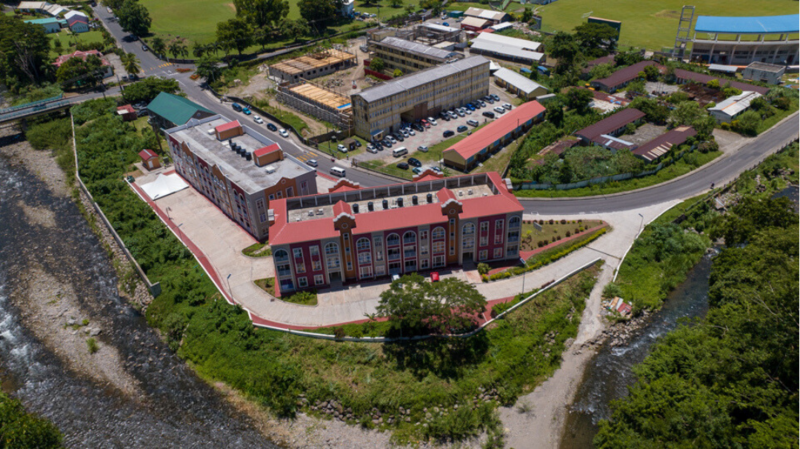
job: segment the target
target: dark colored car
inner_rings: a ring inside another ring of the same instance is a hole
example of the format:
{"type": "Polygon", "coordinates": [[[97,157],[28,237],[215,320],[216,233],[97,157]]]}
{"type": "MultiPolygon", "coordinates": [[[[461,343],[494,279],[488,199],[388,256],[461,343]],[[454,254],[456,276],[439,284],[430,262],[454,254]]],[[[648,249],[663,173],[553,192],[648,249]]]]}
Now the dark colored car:
{"type": "Polygon", "coordinates": [[[501,100],[499,96],[495,94],[491,94],[491,96],[495,101],[499,102],[501,100]]]}
{"type": "Polygon", "coordinates": [[[275,132],[277,131],[277,127],[273,124],[271,123],[267,123],[266,125],[269,130],[275,132]]]}
{"type": "Polygon", "coordinates": [[[457,130],[459,133],[464,132],[468,130],[468,127],[463,125],[462,125],[458,127],[457,130]]]}
{"type": "Polygon", "coordinates": [[[238,112],[240,112],[242,111],[242,107],[237,103],[233,103],[232,105],[232,109],[238,112]]]}
{"type": "Polygon", "coordinates": [[[443,132],[443,137],[445,137],[445,138],[453,136],[455,134],[454,131],[450,130],[447,130],[443,132]]]}
{"type": "Polygon", "coordinates": [[[414,158],[411,158],[407,161],[409,165],[416,167],[421,167],[422,165],[422,164],[418,159],[414,158]]]}
{"type": "Polygon", "coordinates": [[[409,169],[409,164],[405,162],[401,162],[396,165],[397,168],[405,170],[409,169]]]}
{"type": "Polygon", "coordinates": [[[362,145],[360,141],[356,140],[355,143],[356,147],[362,147],[362,145]]]}
{"type": "Polygon", "coordinates": [[[490,118],[494,118],[495,116],[494,112],[486,111],[481,114],[484,116],[490,118]]]}
{"type": "Polygon", "coordinates": [[[411,126],[417,131],[420,132],[424,132],[425,130],[425,128],[421,125],[416,123],[411,126]]]}
{"type": "Polygon", "coordinates": [[[398,132],[393,135],[397,141],[398,140],[399,142],[403,142],[404,140],[403,134],[398,132]]]}

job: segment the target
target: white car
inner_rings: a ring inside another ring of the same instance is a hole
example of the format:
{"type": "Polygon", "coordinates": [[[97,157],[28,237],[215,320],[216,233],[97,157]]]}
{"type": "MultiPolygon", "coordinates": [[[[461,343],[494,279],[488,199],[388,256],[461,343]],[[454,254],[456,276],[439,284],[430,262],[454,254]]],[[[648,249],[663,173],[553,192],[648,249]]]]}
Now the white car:
{"type": "Polygon", "coordinates": [[[434,126],[437,126],[437,121],[432,117],[428,117],[427,119],[430,124],[434,126]]]}
{"type": "Polygon", "coordinates": [[[318,167],[318,163],[316,159],[310,159],[306,161],[306,164],[313,167],[318,167]]]}
{"type": "Polygon", "coordinates": [[[284,129],[281,128],[279,131],[279,133],[282,137],[287,138],[289,137],[289,133],[284,129]]]}
{"type": "Polygon", "coordinates": [[[419,146],[417,150],[423,152],[428,152],[428,150],[429,150],[427,146],[419,146]]]}
{"type": "Polygon", "coordinates": [[[347,147],[341,144],[338,144],[337,148],[340,152],[347,153],[348,151],[347,147]]]}
{"type": "Polygon", "coordinates": [[[512,109],[512,105],[508,103],[505,103],[501,106],[507,110],[511,110],[512,109]]]}
{"type": "Polygon", "coordinates": [[[408,133],[410,136],[414,136],[416,133],[413,129],[409,129],[408,132],[408,133]]]}
{"type": "Polygon", "coordinates": [[[255,123],[260,124],[264,124],[264,123],[263,119],[259,116],[255,115],[253,119],[255,123]]]}

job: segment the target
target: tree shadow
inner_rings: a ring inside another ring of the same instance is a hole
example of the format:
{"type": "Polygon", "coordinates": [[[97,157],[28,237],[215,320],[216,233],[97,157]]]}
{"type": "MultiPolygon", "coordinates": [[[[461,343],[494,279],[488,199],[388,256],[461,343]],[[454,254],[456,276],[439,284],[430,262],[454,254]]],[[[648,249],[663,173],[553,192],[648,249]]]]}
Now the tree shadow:
{"type": "Polygon", "coordinates": [[[383,350],[387,357],[394,359],[397,369],[403,371],[407,370],[413,373],[416,378],[421,379],[431,373],[440,378],[455,379],[462,377],[464,370],[479,364],[485,359],[489,345],[487,333],[482,331],[473,336],[465,338],[445,338],[433,337],[425,340],[397,343],[387,343],[383,344],[383,350]]]}

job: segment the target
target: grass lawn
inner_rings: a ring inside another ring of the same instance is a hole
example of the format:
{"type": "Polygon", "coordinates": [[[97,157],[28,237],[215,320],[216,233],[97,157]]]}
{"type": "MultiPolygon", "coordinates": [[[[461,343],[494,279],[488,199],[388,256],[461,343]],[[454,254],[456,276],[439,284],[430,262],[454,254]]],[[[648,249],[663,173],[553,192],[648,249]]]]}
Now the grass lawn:
{"type": "Polygon", "coordinates": [[[61,42],[62,46],[60,51],[56,51],[52,46],[52,42],[50,53],[51,57],[56,57],[64,54],[68,54],[72,53],[76,50],[74,46],[75,42],[89,43],[92,42],[103,42],[103,36],[99,30],[92,30],[88,32],[75,34],[62,30],[61,32],[49,34],[52,41],[57,40],[61,42]]]}
{"type": "Polygon", "coordinates": [[[264,243],[256,243],[242,250],[243,254],[250,257],[264,257],[272,255],[268,242],[264,243]]]}
{"type": "Polygon", "coordinates": [[[576,197],[604,195],[634,190],[662,183],[687,173],[719,157],[723,152],[716,151],[704,154],[697,151],[696,165],[691,165],[685,161],[685,158],[653,175],[621,181],[610,182],[606,184],[597,184],[581,188],[566,190],[515,190],[514,194],[519,197],[576,197]]]}
{"type": "Polygon", "coordinates": [[[541,226],[541,231],[536,229],[532,223],[524,220],[521,232],[521,249],[527,251],[534,250],[539,247],[538,242],[544,240],[551,241],[553,237],[566,237],[567,232],[574,234],[601,225],[603,221],[597,220],[582,220],[581,222],[571,221],[563,224],[555,220],[551,225],[547,220],[541,226]]]}
{"type": "MultiPolygon", "coordinates": [[[[591,0],[570,0],[553,2],[538,9],[543,18],[542,31],[571,31],[576,26],[587,22],[582,16],[590,11],[592,16],[622,21],[620,40],[620,46],[644,47],[651,50],[659,50],[663,47],[673,47],[681,9],[686,2],[682,0],[614,0],[603,2],[591,0]]],[[[695,15],[739,16],[756,16],[797,14],[797,3],[780,0],[756,0],[745,2],[733,2],[726,0],[703,0],[690,3],[696,6],[695,15]]]]}
{"type": "MultiPolygon", "coordinates": [[[[358,1],[355,3],[354,10],[360,12],[364,12],[377,15],[382,21],[401,14],[405,14],[404,6],[409,3],[409,0],[405,0],[402,5],[396,8],[389,5],[387,1],[385,4],[373,3],[366,7],[364,1],[358,1]]],[[[415,5],[416,5],[416,2],[410,2],[415,5]]]]}
{"type": "Polygon", "coordinates": [[[484,4],[475,2],[453,2],[446,5],[446,10],[451,11],[451,10],[456,11],[465,11],[470,8],[473,7],[482,9],[491,10],[488,4],[484,4]]]}
{"type": "Polygon", "coordinates": [[[798,110],[798,99],[793,99],[791,108],[785,111],[774,108],[776,113],[772,116],[764,120],[760,121],[757,131],[759,135],[764,132],[782,120],[786,117],[792,114],[798,110]]]}
{"type": "Polygon", "coordinates": [[[261,279],[254,281],[257,286],[268,293],[273,296],[275,295],[275,277],[261,279]]]}

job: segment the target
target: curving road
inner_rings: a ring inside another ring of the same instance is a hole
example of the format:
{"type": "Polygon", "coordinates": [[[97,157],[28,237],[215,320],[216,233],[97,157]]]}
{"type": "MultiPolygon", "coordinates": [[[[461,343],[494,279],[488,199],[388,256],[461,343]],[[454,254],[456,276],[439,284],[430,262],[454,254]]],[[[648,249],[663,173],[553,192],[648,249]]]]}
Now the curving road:
{"type": "MultiPolygon", "coordinates": [[[[584,213],[601,213],[635,209],[672,200],[689,198],[708,190],[711,183],[722,185],[756,164],[791,140],[798,137],[798,114],[796,113],[730,155],[724,155],[719,159],[678,179],[651,187],[615,195],[577,198],[520,198],[527,214],[558,215],[584,213]]],[[[222,103],[196,81],[189,79],[189,73],[178,73],[174,70],[180,66],[166,64],[147,51],[143,51],[139,41],[128,42],[122,39],[128,35],[116,22],[107,20],[111,17],[104,7],[98,6],[94,11],[125,51],[133,53],[139,58],[145,75],[155,75],[177,79],[185,93],[194,101],[215,112],[229,117],[248,121],[249,126],[260,128],[263,134],[279,143],[286,152],[297,157],[312,154],[319,164],[318,171],[327,174],[332,166],[336,165],[347,169],[347,178],[366,186],[384,185],[399,182],[392,178],[379,176],[374,173],[351,168],[348,160],[332,162],[330,157],[314,151],[292,138],[286,139],[260,125],[254,123],[251,118],[233,111],[229,103],[222,103]]]]}

